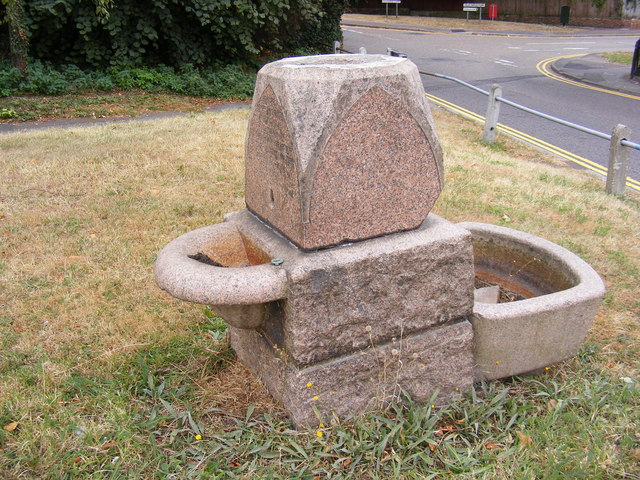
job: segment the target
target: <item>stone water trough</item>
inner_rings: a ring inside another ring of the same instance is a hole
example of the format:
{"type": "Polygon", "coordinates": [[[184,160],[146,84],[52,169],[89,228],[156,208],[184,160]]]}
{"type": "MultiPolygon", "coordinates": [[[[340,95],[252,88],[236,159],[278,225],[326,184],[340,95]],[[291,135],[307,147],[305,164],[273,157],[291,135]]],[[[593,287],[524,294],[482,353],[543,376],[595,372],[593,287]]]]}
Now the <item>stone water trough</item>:
{"type": "Polygon", "coordinates": [[[155,269],[158,286],[179,299],[208,305],[229,323],[231,343],[241,361],[259,377],[297,425],[313,425],[334,415],[345,418],[396,400],[404,390],[416,401],[428,401],[435,392],[443,403],[477,381],[525,373],[574,355],[583,341],[605,291],[601,279],[584,261],[557,245],[514,230],[477,223],[454,224],[429,212],[443,187],[442,154],[416,66],[407,59],[377,55],[324,55],[283,59],[265,66],[258,75],[245,147],[246,209],[228,214],[223,223],[192,231],[171,242],[159,253],[155,269]],[[518,301],[496,304],[499,289],[518,293],[518,301]],[[476,277],[485,283],[474,301],[476,277]]]}

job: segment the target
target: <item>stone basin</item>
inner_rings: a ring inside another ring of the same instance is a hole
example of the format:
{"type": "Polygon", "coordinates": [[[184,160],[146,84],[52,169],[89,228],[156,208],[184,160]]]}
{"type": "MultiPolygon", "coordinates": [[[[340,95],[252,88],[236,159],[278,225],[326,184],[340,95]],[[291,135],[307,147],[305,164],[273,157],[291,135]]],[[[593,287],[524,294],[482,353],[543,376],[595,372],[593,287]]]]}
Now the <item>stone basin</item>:
{"type": "Polygon", "coordinates": [[[161,288],[177,298],[196,303],[209,305],[228,323],[236,328],[249,329],[257,328],[262,325],[266,311],[266,304],[284,298],[286,287],[286,272],[271,263],[271,257],[244,234],[234,224],[226,222],[205,227],[186,233],[170,243],[159,253],[155,266],[156,281],[161,288]]]}
{"type": "Polygon", "coordinates": [[[471,232],[476,277],[498,285],[516,294],[520,300],[502,303],[486,303],[475,301],[472,319],[477,380],[490,380],[531,372],[574,356],[578,351],[594,318],[605,291],[604,283],[594,269],[577,256],[559,245],[535,236],[509,228],[473,222],[466,222],[457,224],[471,232]]]}

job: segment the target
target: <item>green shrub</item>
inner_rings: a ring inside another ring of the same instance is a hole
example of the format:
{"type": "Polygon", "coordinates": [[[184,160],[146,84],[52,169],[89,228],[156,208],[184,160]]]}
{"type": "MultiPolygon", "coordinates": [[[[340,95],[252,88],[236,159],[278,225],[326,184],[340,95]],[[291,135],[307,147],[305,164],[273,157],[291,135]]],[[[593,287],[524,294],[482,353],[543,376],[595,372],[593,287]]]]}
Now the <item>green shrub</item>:
{"type": "Polygon", "coordinates": [[[63,65],[58,67],[35,60],[30,66],[28,79],[23,81],[18,70],[7,65],[0,64],[0,96],[7,96],[19,94],[39,94],[54,95],[83,92],[138,89],[148,92],[167,92],[193,96],[228,98],[247,98],[252,96],[255,80],[255,70],[237,65],[225,65],[203,69],[199,69],[191,65],[185,65],[178,69],[164,65],[160,65],[154,68],[148,67],[112,67],[104,71],[85,71],[73,65],[63,65]]]}
{"type": "MultiPolygon", "coordinates": [[[[277,52],[287,48],[307,47],[329,51],[332,41],[340,37],[339,24],[345,0],[239,0],[229,1],[207,0],[119,0],[110,8],[108,18],[97,15],[94,2],[83,0],[26,0],[26,30],[29,35],[32,57],[60,64],[69,63],[84,66],[128,65],[132,67],[165,64],[177,67],[185,65],[210,66],[223,62],[247,61],[266,52],[277,52]]],[[[147,72],[134,72],[130,81],[155,84],[156,79],[146,79],[147,72]]]]}
{"type": "Polygon", "coordinates": [[[34,61],[29,68],[29,75],[26,81],[21,82],[18,88],[20,92],[35,94],[37,93],[51,95],[58,95],[67,93],[69,87],[69,83],[66,79],[63,73],[55,69],[51,65],[46,65],[38,61],[34,61]]]}
{"type": "Polygon", "coordinates": [[[22,79],[19,69],[5,65],[4,66],[0,64],[0,97],[5,97],[10,95],[16,90],[22,79]]]}

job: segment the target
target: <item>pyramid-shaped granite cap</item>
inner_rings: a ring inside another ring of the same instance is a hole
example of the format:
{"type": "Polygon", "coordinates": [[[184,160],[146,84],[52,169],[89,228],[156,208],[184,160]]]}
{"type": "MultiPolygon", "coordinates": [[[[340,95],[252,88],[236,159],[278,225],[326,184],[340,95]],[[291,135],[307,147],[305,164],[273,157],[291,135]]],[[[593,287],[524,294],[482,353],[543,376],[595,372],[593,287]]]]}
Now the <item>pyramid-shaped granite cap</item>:
{"type": "Polygon", "coordinates": [[[282,59],[264,66],[258,74],[245,148],[246,178],[245,196],[248,209],[276,229],[301,248],[311,250],[417,228],[427,216],[442,189],[442,155],[417,67],[408,59],[379,55],[320,55],[282,59]]]}

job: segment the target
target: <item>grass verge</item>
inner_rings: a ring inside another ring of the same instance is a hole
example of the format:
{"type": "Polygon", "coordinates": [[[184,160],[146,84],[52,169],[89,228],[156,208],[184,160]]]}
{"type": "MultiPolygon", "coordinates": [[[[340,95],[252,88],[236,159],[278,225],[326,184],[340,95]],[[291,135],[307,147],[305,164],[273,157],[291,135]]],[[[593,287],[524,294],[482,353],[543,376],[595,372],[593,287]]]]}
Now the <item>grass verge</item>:
{"type": "Polygon", "coordinates": [[[149,93],[141,91],[116,91],[118,92],[100,93],[72,94],[57,96],[16,96],[4,98],[0,98],[0,123],[55,120],[61,118],[78,118],[133,117],[144,113],[155,112],[194,112],[218,104],[224,103],[228,100],[202,97],[193,97],[160,93],[149,93]]]}
{"type": "Polygon", "coordinates": [[[175,119],[78,129],[27,132],[0,136],[2,182],[0,194],[0,470],[6,478],[63,479],[270,478],[331,479],[448,478],[526,479],[543,478],[640,478],[639,322],[640,318],[640,203],[636,197],[618,198],[604,195],[602,180],[574,170],[506,138],[495,149],[482,144],[480,127],[444,112],[434,112],[445,154],[446,187],[434,211],[452,221],[474,220],[506,225],[550,239],[582,256],[603,276],[609,290],[584,347],[576,358],[551,368],[546,374],[481,385],[457,402],[442,408],[409,404],[340,424],[328,424],[309,431],[295,431],[261,386],[236,360],[225,339],[225,325],[206,308],[174,300],[155,287],[152,270],[156,252],[181,233],[222,220],[223,214],[243,207],[243,144],[248,112],[228,111],[212,114],[196,113],[175,119]]]}
{"type": "Polygon", "coordinates": [[[489,31],[509,31],[532,32],[559,33],[576,32],[580,30],[575,28],[540,24],[532,24],[517,22],[500,21],[502,20],[493,21],[473,19],[468,20],[457,18],[413,16],[405,16],[401,15],[397,17],[391,14],[387,17],[383,15],[359,14],[348,13],[343,15],[343,20],[354,20],[374,22],[390,25],[411,25],[431,28],[448,29],[455,29],[489,31]]]}
{"type": "Polygon", "coordinates": [[[612,52],[599,54],[610,62],[617,63],[627,65],[631,65],[633,56],[633,52],[628,52],[621,51],[617,52],[612,52]]]}

